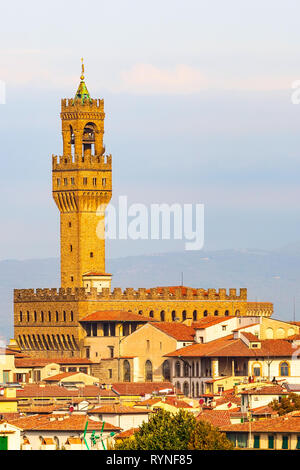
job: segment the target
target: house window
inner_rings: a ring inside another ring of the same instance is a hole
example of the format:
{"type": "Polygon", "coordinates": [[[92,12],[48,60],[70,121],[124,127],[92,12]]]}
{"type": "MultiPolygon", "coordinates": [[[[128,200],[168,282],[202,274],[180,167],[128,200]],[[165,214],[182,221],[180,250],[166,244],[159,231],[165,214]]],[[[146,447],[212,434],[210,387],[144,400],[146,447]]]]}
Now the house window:
{"type": "Polygon", "coordinates": [[[90,252],[90,258],[93,258],[93,252],[90,252]]]}
{"type": "Polygon", "coordinates": [[[270,449],[274,449],[274,437],[273,435],[269,435],[268,438],[268,448],[270,449]]]}
{"type": "Polygon", "coordinates": [[[64,178],[64,186],[67,186],[68,182],[68,179],[66,178],[64,178]]]}
{"type": "Polygon", "coordinates": [[[102,187],[105,188],[106,186],[106,178],[103,178],[102,181],[102,187]]]}
{"type": "Polygon", "coordinates": [[[60,181],[61,183],[60,178],[58,178],[57,181],[57,185],[59,188],[60,185],[60,181]]]}
{"type": "Polygon", "coordinates": [[[75,185],[75,179],[73,176],[71,179],[71,185],[75,185]]]}
{"type": "Polygon", "coordinates": [[[86,358],[90,358],[90,348],[88,348],[90,347],[86,348],[86,358]]]}
{"type": "Polygon", "coordinates": [[[206,309],[203,313],[204,318],[205,317],[208,316],[208,312],[206,309]]]}
{"type": "Polygon", "coordinates": [[[153,380],[153,375],[152,362],[149,360],[147,360],[145,364],[145,381],[148,382],[152,382],[153,380]]]}
{"type": "Polygon", "coordinates": [[[214,313],[214,316],[218,316],[219,314],[217,309],[214,313]]]}
{"type": "Polygon", "coordinates": [[[126,382],[130,382],[131,374],[130,368],[130,364],[128,360],[125,360],[123,364],[123,381],[126,382]]]}
{"type": "Polygon", "coordinates": [[[289,376],[289,364],[286,362],[282,362],[280,365],[280,376],[289,376]]]}
{"type": "Polygon", "coordinates": [[[21,323],[23,319],[22,312],[22,311],[20,311],[19,316],[19,320],[21,323]]]}
{"type": "Polygon", "coordinates": [[[9,371],[3,371],[3,383],[5,383],[9,382],[9,371]]]}
{"type": "Polygon", "coordinates": [[[288,435],[283,435],[282,438],[282,449],[288,449],[288,435]]]}
{"type": "Polygon", "coordinates": [[[300,437],[298,434],[297,438],[297,442],[296,449],[300,450],[300,437]]]}
{"type": "Polygon", "coordinates": [[[254,435],[254,446],[252,446],[256,449],[259,449],[260,447],[260,435],[254,435]]]}
{"type": "Polygon", "coordinates": [[[108,346],[108,347],[110,351],[110,358],[114,358],[114,347],[112,346],[108,346]]]}
{"type": "Polygon", "coordinates": [[[34,320],[36,323],[37,319],[37,314],[35,310],[34,312],[34,320]]]}
{"type": "Polygon", "coordinates": [[[179,361],[177,361],[175,365],[175,373],[176,377],[180,377],[181,375],[181,365],[179,361]]]}
{"type": "Polygon", "coordinates": [[[77,372],[77,371],[76,367],[69,367],[68,370],[68,372],[77,372]]]}
{"type": "Polygon", "coordinates": [[[97,178],[93,178],[93,186],[96,186],[97,184],[97,178]]]}
{"type": "Polygon", "coordinates": [[[168,360],[165,360],[162,367],[163,371],[163,379],[166,381],[170,381],[171,376],[170,371],[170,365],[168,360]]]}
{"type": "Polygon", "coordinates": [[[226,325],[222,325],[222,331],[226,331],[227,327],[226,325]]]}
{"type": "Polygon", "coordinates": [[[112,379],[112,371],[113,373],[112,369],[108,369],[109,379],[112,379]]]}
{"type": "Polygon", "coordinates": [[[83,179],[83,185],[85,185],[86,187],[87,183],[87,179],[85,176],[83,179]]]}
{"type": "Polygon", "coordinates": [[[146,348],[148,352],[150,348],[150,340],[146,340],[146,348]]]}
{"type": "Polygon", "coordinates": [[[73,248],[71,244],[70,246],[70,252],[74,251],[73,250],[73,248]]]}
{"type": "Polygon", "coordinates": [[[44,322],[44,314],[42,310],[41,313],[41,322],[44,322]]]}

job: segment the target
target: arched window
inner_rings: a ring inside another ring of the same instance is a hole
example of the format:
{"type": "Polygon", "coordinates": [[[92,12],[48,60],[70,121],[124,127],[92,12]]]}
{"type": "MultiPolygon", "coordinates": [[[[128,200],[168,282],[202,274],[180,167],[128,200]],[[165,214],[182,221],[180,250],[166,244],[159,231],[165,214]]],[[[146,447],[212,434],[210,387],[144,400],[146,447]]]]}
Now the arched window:
{"type": "Polygon", "coordinates": [[[177,311],[173,310],[171,316],[172,314],[172,321],[175,321],[176,316],[176,312],[177,311]]]}
{"type": "Polygon", "coordinates": [[[235,316],[239,316],[240,315],[240,311],[238,310],[235,311],[235,316]]]}
{"type": "Polygon", "coordinates": [[[44,313],[45,312],[41,311],[41,322],[44,322],[44,313]]]}
{"type": "Polygon", "coordinates": [[[56,314],[56,322],[60,321],[59,320],[59,315],[57,311],[56,312],[55,316],[56,314]]]}
{"type": "Polygon", "coordinates": [[[219,314],[218,310],[215,310],[214,315],[214,316],[218,316],[219,314]]]}
{"type": "Polygon", "coordinates": [[[131,376],[131,371],[130,364],[128,360],[125,360],[123,363],[123,381],[126,382],[130,382],[131,376]]]}
{"type": "Polygon", "coordinates": [[[199,377],[199,364],[197,361],[196,366],[196,377],[199,377]]]}
{"type": "Polygon", "coordinates": [[[48,311],[48,321],[51,322],[51,311],[48,311]]]}
{"type": "Polygon", "coordinates": [[[192,383],[192,396],[194,399],[195,395],[195,386],[193,381],[192,383]]]}
{"type": "Polygon", "coordinates": [[[181,375],[181,366],[180,361],[177,361],[175,365],[175,375],[176,377],[180,377],[181,375]]]}
{"type": "Polygon", "coordinates": [[[196,397],[199,397],[199,384],[197,381],[196,388],[196,397]]]}
{"type": "Polygon", "coordinates": [[[197,321],[197,310],[194,310],[193,313],[193,321],[197,321]]]}
{"type": "Polygon", "coordinates": [[[185,309],[182,313],[182,320],[185,321],[187,317],[187,314],[185,309]]]}
{"type": "Polygon", "coordinates": [[[256,377],[258,377],[262,375],[261,372],[261,364],[257,363],[256,363],[254,364],[253,365],[253,375],[256,377]]]}
{"type": "Polygon", "coordinates": [[[140,314],[138,315],[143,315],[143,311],[141,310],[140,309],[138,313],[140,314]]]}
{"type": "Polygon", "coordinates": [[[226,310],[225,312],[225,316],[229,316],[229,310],[226,310]]]}
{"type": "Polygon", "coordinates": [[[31,321],[30,320],[30,314],[28,310],[27,312],[27,322],[31,321]]]}
{"type": "Polygon", "coordinates": [[[183,387],[183,394],[186,396],[190,395],[189,394],[189,386],[188,382],[184,382],[183,387]]]}
{"type": "Polygon", "coordinates": [[[178,391],[181,391],[181,386],[180,382],[176,382],[176,385],[175,386],[178,391]]]}
{"type": "Polygon", "coordinates": [[[160,320],[164,322],[165,320],[165,311],[161,311],[160,314],[160,320]]]}
{"type": "Polygon", "coordinates": [[[189,367],[188,363],[185,362],[183,367],[184,369],[184,377],[189,377],[189,367]]]}
{"type": "Polygon", "coordinates": [[[195,364],[193,360],[192,362],[192,377],[194,377],[195,373],[195,364]]]}
{"type": "Polygon", "coordinates": [[[149,360],[147,360],[145,364],[145,381],[150,382],[154,381],[153,380],[153,375],[152,362],[149,360]]]}
{"type": "Polygon", "coordinates": [[[73,311],[71,311],[70,314],[70,319],[73,323],[74,318],[73,311]]]}
{"type": "Polygon", "coordinates": [[[205,317],[208,316],[208,312],[206,309],[203,313],[204,318],[205,317]]]}
{"type": "Polygon", "coordinates": [[[163,377],[165,381],[170,381],[171,377],[170,370],[170,365],[168,360],[165,360],[162,367],[163,377]]]}
{"type": "Polygon", "coordinates": [[[280,374],[278,375],[283,376],[287,376],[291,375],[289,373],[289,364],[286,362],[282,362],[280,365],[280,371],[279,369],[280,374]]]}
{"type": "Polygon", "coordinates": [[[149,314],[149,317],[153,318],[154,316],[154,312],[152,309],[149,314]]]}

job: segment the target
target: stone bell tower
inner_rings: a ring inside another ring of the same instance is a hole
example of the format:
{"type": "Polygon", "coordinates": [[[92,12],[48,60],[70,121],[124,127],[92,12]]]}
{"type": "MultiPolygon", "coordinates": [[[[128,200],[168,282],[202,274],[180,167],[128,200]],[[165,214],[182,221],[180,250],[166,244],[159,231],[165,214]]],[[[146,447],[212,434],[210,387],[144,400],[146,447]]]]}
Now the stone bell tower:
{"type": "Polygon", "coordinates": [[[61,111],[63,146],[63,156],[52,156],[52,175],[53,197],[60,212],[60,229],[61,279],[61,288],[88,286],[85,282],[91,278],[97,287],[104,281],[104,287],[110,287],[110,277],[105,271],[104,211],[112,196],[112,172],[111,155],[104,155],[105,149],[103,144],[104,124],[104,101],[99,99],[91,99],[84,80],[84,66],[82,62],[82,73],[78,89],[73,99],[61,99],[61,111]]]}

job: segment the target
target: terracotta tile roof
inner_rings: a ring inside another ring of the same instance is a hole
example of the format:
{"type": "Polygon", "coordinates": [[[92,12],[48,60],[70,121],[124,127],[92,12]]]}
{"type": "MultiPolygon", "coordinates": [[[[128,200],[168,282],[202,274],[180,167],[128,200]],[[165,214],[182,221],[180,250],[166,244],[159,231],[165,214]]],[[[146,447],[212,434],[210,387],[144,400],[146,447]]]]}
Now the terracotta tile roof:
{"type": "Polygon", "coordinates": [[[146,322],[151,322],[156,321],[155,319],[126,311],[116,310],[108,310],[104,311],[98,311],[88,315],[80,320],[80,322],[86,322],[109,321],[113,321],[120,322],[124,321],[141,322],[139,323],[146,322]]]}
{"type": "Polygon", "coordinates": [[[189,404],[182,400],[180,400],[175,397],[166,397],[165,400],[161,401],[161,402],[175,407],[179,409],[182,408],[188,408],[190,409],[194,407],[190,405],[189,404]]]}
{"type": "Polygon", "coordinates": [[[112,390],[104,390],[97,386],[91,385],[87,385],[78,389],[74,390],[70,390],[65,387],[56,385],[48,385],[42,386],[38,384],[25,384],[23,388],[16,390],[17,398],[19,400],[23,398],[36,397],[66,397],[64,398],[73,397],[81,397],[81,399],[92,397],[97,397],[99,396],[104,397],[117,396],[112,390]]]}
{"type": "Polygon", "coordinates": [[[204,329],[215,325],[223,322],[230,319],[235,318],[234,316],[223,316],[219,317],[204,317],[197,321],[192,323],[192,327],[196,329],[204,329]]]}
{"type": "MultiPolygon", "coordinates": [[[[44,382],[54,382],[59,381],[62,379],[76,375],[80,373],[81,372],[66,372],[58,374],[57,374],[43,379],[44,382]]],[[[84,375],[86,375],[85,373],[84,375]]]]}
{"type": "Polygon", "coordinates": [[[252,333],[248,332],[242,332],[242,335],[251,342],[260,342],[259,338],[252,333]]]}
{"type": "Polygon", "coordinates": [[[73,358],[75,357],[69,358],[32,358],[15,358],[15,365],[17,368],[36,367],[43,367],[47,365],[52,363],[60,365],[88,365],[93,363],[90,359],[82,358],[73,358]]]}
{"type": "Polygon", "coordinates": [[[116,439],[125,439],[131,436],[136,432],[139,431],[139,428],[131,428],[127,430],[120,433],[115,436],[116,439]]]}
{"type": "Polygon", "coordinates": [[[258,322],[256,323],[254,323],[246,325],[247,326],[242,326],[233,330],[232,331],[234,332],[247,329],[254,326],[260,325],[260,323],[258,322]]]}
{"type": "Polygon", "coordinates": [[[188,326],[184,324],[165,322],[160,322],[153,324],[154,327],[164,332],[178,341],[185,341],[194,342],[195,330],[193,327],[188,326]]]}
{"type": "Polygon", "coordinates": [[[62,408],[62,406],[60,405],[42,405],[36,406],[32,405],[30,406],[18,406],[18,409],[20,413],[31,413],[42,414],[44,413],[49,414],[56,410],[58,410],[62,408]]]}
{"type": "Polygon", "coordinates": [[[149,398],[151,399],[143,400],[141,401],[136,403],[135,406],[147,406],[151,407],[151,406],[156,404],[157,403],[161,402],[161,398],[149,398]]]}
{"type": "Polygon", "coordinates": [[[251,414],[254,416],[269,415],[277,415],[277,412],[270,407],[271,406],[266,405],[265,406],[261,406],[256,408],[254,408],[251,410],[251,414]]]}
{"type": "Polygon", "coordinates": [[[144,408],[145,409],[131,407],[118,404],[108,404],[101,406],[88,411],[88,414],[143,414],[151,412],[148,409],[144,408]]]}
{"type": "Polygon", "coordinates": [[[285,395],[289,393],[287,390],[280,385],[271,385],[267,386],[260,387],[254,388],[252,388],[248,390],[244,390],[240,392],[243,395],[285,395]]]}
{"type": "Polygon", "coordinates": [[[224,404],[229,403],[240,406],[241,404],[241,397],[237,395],[233,394],[235,393],[233,392],[226,391],[228,392],[223,392],[222,396],[218,397],[220,398],[215,397],[214,401],[216,402],[216,406],[220,406],[224,404]]]}
{"type": "Polygon", "coordinates": [[[221,426],[222,431],[231,432],[231,431],[238,432],[249,432],[251,426],[251,433],[256,432],[269,432],[274,433],[278,432],[295,433],[300,433],[300,416],[297,412],[293,412],[286,415],[279,417],[273,417],[251,422],[251,424],[247,422],[221,426]]]}
{"type": "Polygon", "coordinates": [[[0,355],[14,355],[16,357],[23,357],[23,354],[17,351],[7,348],[0,348],[0,355]]]}
{"type": "MultiPolygon", "coordinates": [[[[112,386],[112,390],[116,392],[118,395],[122,395],[126,396],[130,395],[137,396],[143,396],[146,394],[151,394],[154,392],[158,392],[161,390],[170,389],[174,390],[174,387],[172,383],[168,382],[123,382],[121,383],[114,383],[112,386]]],[[[175,391],[177,392],[182,395],[181,391],[175,391]]]]}
{"type": "Polygon", "coordinates": [[[211,341],[207,343],[196,343],[192,345],[184,347],[164,355],[167,357],[176,357],[180,356],[187,357],[290,357],[294,354],[295,350],[290,342],[285,339],[278,339],[260,340],[261,347],[257,349],[251,349],[240,339],[233,339],[233,335],[228,335],[228,336],[211,341]]]}
{"type": "MultiPolygon", "coordinates": [[[[84,431],[87,420],[88,422],[87,430],[101,430],[103,423],[104,422],[88,420],[87,415],[75,414],[71,415],[67,414],[38,415],[28,416],[11,420],[10,419],[9,423],[19,427],[23,430],[38,430],[42,431],[44,430],[51,431],[49,430],[84,431]]],[[[105,422],[104,431],[112,431],[120,429],[120,428],[105,422]]]]}
{"type": "Polygon", "coordinates": [[[218,427],[223,425],[227,425],[231,424],[230,417],[230,412],[227,410],[206,410],[208,411],[203,411],[196,417],[197,421],[206,421],[213,425],[214,426],[218,427]]]}

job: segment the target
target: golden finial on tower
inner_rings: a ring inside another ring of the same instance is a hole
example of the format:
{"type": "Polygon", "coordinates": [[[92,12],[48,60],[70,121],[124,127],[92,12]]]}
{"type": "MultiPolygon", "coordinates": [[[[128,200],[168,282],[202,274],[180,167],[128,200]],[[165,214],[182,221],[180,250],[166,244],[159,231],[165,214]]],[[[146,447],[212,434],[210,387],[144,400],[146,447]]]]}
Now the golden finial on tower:
{"type": "Polygon", "coordinates": [[[84,64],[83,60],[85,59],[81,58],[82,66],[82,75],[80,77],[81,80],[84,80],[84,64]]]}

